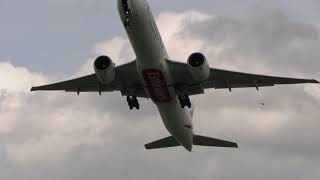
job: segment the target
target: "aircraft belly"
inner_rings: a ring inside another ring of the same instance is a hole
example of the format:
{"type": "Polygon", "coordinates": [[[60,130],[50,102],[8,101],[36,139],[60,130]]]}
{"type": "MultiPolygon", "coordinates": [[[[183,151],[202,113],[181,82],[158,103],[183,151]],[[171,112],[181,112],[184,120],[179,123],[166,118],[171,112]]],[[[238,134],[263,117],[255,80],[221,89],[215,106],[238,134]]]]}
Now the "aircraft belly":
{"type": "Polygon", "coordinates": [[[149,68],[142,70],[143,79],[146,86],[146,90],[153,101],[156,105],[160,113],[162,119],[166,127],[171,134],[175,137],[178,142],[189,150],[192,148],[193,128],[191,119],[192,119],[190,112],[188,108],[181,108],[180,102],[175,92],[174,88],[167,83],[167,77],[161,70],[154,68],[149,68]]]}
{"type": "Polygon", "coordinates": [[[186,108],[181,108],[180,103],[177,97],[174,97],[170,102],[166,103],[156,103],[162,119],[165,125],[168,130],[176,139],[179,143],[188,149],[192,148],[193,131],[193,127],[192,123],[191,116],[188,109],[186,108]]]}

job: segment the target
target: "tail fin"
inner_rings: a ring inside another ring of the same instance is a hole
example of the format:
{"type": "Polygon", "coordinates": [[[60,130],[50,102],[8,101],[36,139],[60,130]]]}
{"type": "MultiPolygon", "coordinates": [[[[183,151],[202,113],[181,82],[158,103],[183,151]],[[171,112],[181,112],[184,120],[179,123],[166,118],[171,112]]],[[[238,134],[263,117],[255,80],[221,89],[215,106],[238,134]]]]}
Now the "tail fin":
{"type": "Polygon", "coordinates": [[[193,143],[194,145],[203,146],[208,146],[221,147],[225,147],[238,148],[238,147],[237,143],[227,141],[218,139],[196,135],[194,135],[193,139],[193,143]]]}

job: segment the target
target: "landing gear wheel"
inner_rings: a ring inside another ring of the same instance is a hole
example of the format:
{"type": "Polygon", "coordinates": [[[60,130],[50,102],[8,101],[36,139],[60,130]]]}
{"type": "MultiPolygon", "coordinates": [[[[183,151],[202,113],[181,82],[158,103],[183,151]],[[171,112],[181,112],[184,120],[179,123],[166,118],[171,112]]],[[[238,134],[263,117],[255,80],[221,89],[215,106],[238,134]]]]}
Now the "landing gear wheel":
{"type": "Polygon", "coordinates": [[[136,96],[127,96],[127,100],[130,110],[134,109],[132,108],[140,109],[140,106],[136,96]]]}
{"type": "Polygon", "coordinates": [[[180,104],[182,109],[183,108],[186,106],[189,108],[191,108],[191,102],[188,96],[186,95],[180,95],[179,98],[180,104]]]}

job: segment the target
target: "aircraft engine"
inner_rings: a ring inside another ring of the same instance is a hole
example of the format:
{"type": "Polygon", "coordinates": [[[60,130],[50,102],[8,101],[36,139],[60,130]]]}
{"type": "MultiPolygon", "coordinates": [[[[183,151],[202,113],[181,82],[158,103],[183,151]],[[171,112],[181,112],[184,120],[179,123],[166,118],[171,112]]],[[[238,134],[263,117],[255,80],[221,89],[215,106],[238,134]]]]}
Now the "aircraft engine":
{"type": "Polygon", "coordinates": [[[107,56],[99,56],[94,62],[94,67],[95,73],[100,83],[105,84],[107,84],[113,81],[115,77],[115,65],[111,59],[107,56]]]}
{"type": "Polygon", "coordinates": [[[199,81],[203,81],[208,79],[210,74],[210,70],[209,65],[206,58],[203,54],[196,52],[198,53],[194,53],[189,56],[187,63],[189,67],[189,69],[194,80],[199,81]]]}

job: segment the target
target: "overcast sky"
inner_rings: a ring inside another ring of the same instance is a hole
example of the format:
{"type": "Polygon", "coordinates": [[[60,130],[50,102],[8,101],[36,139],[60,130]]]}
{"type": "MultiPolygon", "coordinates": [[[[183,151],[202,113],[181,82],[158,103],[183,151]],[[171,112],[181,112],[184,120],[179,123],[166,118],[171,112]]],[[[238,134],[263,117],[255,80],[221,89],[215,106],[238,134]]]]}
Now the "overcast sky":
{"type": "MultiPolygon", "coordinates": [[[[258,179],[262,180],[279,179],[318,180],[320,176],[320,89],[319,85],[299,85],[265,88],[258,92],[254,89],[235,90],[231,93],[226,90],[207,90],[206,94],[192,97],[196,105],[194,120],[194,130],[198,134],[235,141],[241,146],[238,150],[231,149],[195,147],[191,154],[181,147],[150,151],[144,149],[144,144],[169,135],[163,125],[159,115],[151,101],[140,100],[142,109],[138,111],[129,111],[125,98],[118,93],[100,95],[83,93],[80,97],[73,93],[65,93],[29,92],[32,85],[40,85],[94,72],[91,64],[96,56],[103,54],[109,55],[117,65],[130,61],[135,57],[120,22],[116,8],[116,0],[31,0],[27,1],[15,0],[0,0],[0,179],[15,180],[57,180],[150,179],[169,179],[186,180],[199,179],[238,180],[258,179]],[[258,105],[264,101],[265,106],[258,105]]],[[[320,79],[319,73],[320,61],[320,3],[316,0],[243,0],[239,1],[229,0],[149,0],[171,59],[184,62],[192,52],[201,51],[206,55],[212,67],[266,74],[320,79]]]]}

